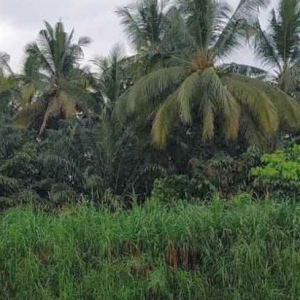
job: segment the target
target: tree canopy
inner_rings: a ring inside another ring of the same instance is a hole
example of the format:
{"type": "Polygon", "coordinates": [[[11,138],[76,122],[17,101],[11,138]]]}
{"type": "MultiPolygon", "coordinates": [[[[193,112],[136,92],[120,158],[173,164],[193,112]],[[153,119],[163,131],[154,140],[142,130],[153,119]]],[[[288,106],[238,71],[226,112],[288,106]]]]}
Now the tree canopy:
{"type": "Polygon", "coordinates": [[[258,155],[263,151],[271,151],[298,140],[300,120],[299,90],[299,60],[300,10],[298,0],[281,0],[277,8],[272,11],[268,26],[263,28],[259,20],[259,12],[267,8],[270,0],[241,0],[234,10],[226,1],[212,0],[140,0],[115,9],[134,51],[134,55],[128,56],[120,44],[115,45],[108,56],[97,56],[90,63],[91,69],[83,65],[84,50],[92,41],[87,37],[75,38],[75,31],[67,32],[62,21],[52,25],[46,22],[35,41],[28,44],[25,50],[25,59],[21,72],[17,73],[12,70],[8,53],[0,53],[0,135],[2,143],[0,150],[0,202],[3,206],[21,202],[29,197],[55,205],[87,198],[93,203],[101,202],[113,207],[130,204],[130,195],[135,194],[144,197],[150,194],[156,178],[166,177],[164,181],[155,184],[159,187],[171,184],[181,186],[178,182],[184,182],[183,190],[198,183],[196,190],[200,194],[217,190],[226,193],[244,187],[249,180],[248,171],[259,162],[258,155]],[[249,44],[261,65],[243,65],[235,61],[234,51],[244,51],[245,43],[249,44]]]}

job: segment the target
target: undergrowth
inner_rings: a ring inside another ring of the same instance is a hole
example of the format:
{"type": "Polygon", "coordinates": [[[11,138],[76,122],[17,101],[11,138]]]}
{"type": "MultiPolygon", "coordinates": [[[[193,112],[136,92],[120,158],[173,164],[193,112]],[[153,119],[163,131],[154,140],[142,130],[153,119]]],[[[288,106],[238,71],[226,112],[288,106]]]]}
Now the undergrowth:
{"type": "Polygon", "coordinates": [[[166,207],[150,202],[143,207],[136,206],[130,211],[107,212],[84,206],[64,211],[57,215],[52,215],[27,209],[15,209],[3,213],[0,222],[0,299],[37,300],[47,299],[82,300],[168,299],[197,300],[256,299],[254,300],[300,299],[300,203],[255,202],[247,196],[239,196],[226,203],[216,199],[211,205],[190,205],[178,204],[166,207]]]}

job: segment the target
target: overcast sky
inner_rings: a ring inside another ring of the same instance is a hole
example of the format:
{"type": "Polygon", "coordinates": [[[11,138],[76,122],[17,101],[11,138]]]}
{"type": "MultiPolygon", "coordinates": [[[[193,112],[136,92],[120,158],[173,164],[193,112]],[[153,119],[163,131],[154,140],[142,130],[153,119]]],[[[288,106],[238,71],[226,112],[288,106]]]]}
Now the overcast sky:
{"type": "MultiPolygon", "coordinates": [[[[11,64],[14,70],[19,70],[22,64],[24,47],[29,42],[35,40],[40,29],[43,28],[43,21],[46,20],[52,24],[60,20],[64,22],[68,30],[75,28],[75,32],[76,36],[89,36],[93,41],[92,45],[85,51],[87,60],[91,59],[98,55],[106,55],[114,44],[121,42],[126,44],[126,39],[118,18],[115,13],[116,7],[128,4],[128,0],[0,0],[0,51],[6,52],[11,55],[11,64]]],[[[232,58],[236,61],[244,63],[254,63],[254,59],[248,50],[241,53],[235,53],[232,58]]],[[[237,4],[238,0],[228,0],[233,7],[237,4]]],[[[266,15],[263,15],[262,19],[266,20],[266,15]]],[[[130,50],[127,44],[127,51],[130,50]]],[[[272,0],[273,3],[278,0],[272,0]]],[[[133,1],[129,0],[129,3],[133,1]]]]}

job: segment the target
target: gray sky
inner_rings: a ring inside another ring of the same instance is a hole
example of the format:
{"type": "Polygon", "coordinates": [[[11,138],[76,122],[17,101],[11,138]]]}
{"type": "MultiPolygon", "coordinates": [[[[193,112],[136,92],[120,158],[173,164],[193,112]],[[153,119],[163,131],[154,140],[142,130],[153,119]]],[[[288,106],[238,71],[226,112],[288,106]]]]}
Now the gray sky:
{"type": "MultiPolygon", "coordinates": [[[[43,21],[46,20],[52,24],[61,19],[69,30],[75,27],[75,32],[76,36],[89,36],[94,41],[85,51],[87,61],[98,55],[106,55],[114,44],[118,42],[126,43],[126,38],[115,12],[116,7],[128,4],[132,0],[0,0],[0,51],[8,52],[11,56],[11,64],[14,70],[19,70],[22,64],[24,47],[29,42],[35,40],[40,29],[43,28],[43,21]]],[[[233,60],[242,63],[254,63],[254,59],[249,50],[245,50],[233,54],[233,60]]],[[[233,7],[237,4],[238,0],[227,0],[233,7]]],[[[266,15],[262,15],[262,20],[266,19],[266,15]]],[[[127,44],[127,51],[130,50],[127,44]]],[[[272,0],[273,3],[278,0],[272,0]]]]}

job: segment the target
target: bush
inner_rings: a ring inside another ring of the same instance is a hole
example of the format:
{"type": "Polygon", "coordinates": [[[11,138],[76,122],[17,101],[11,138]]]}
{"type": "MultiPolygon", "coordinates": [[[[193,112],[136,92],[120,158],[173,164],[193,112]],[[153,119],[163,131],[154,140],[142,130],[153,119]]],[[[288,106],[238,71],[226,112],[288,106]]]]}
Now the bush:
{"type": "Polygon", "coordinates": [[[292,194],[299,193],[300,183],[300,145],[294,145],[293,147],[282,150],[277,151],[272,154],[266,154],[262,156],[261,161],[263,165],[260,167],[255,168],[250,172],[255,178],[255,185],[266,192],[276,193],[283,194],[292,194]]]}
{"type": "Polygon", "coordinates": [[[228,155],[222,154],[216,155],[212,158],[206,161],[202,161],[195,159],[191,160],[190,163],[192,170],[193,176],[197,178],[202,178],[214,185],[219,193],[224,197],[228,198],[242,191],[249,191],[252,187],[252,183],[249,177],[250,170],[259,164],[261,155],[261,150],[254,148],[236,157],[232,157],[228,155]]]}
{"type": "Polygon", "coordinates": [[[199,201],[208,196],[212,194],[215,190],[214,186],[210,182],[206,180],[200,180],[195,178],[189,179],[189,177],[185,175],[172,175],[167,177],[158,179],[155,180],[154,185],[152,192],[152,198],[162,203],[171,203],[174,201],[180,200],[199,201]]]}
{"type": "Polygon", "coordinates": [[[249,196],[240,196],[225,204],[216,199],[211,205],[174,205],[167,208],[151,203],[143,208],[137,206],[131,211],[120,211],[111,213],[86,207],[76,207],[57,216],[15,209],[4,213],[0,221],[0,299],[19,300],[29,299],[34,300],[64,299],[73,300],[125,300],[163,300],[167,299],[178,300],[230,300],[234,299],[279,300],[300,299],[300,204],[264,202],[256,203],[249,200],[249,196]]]}

